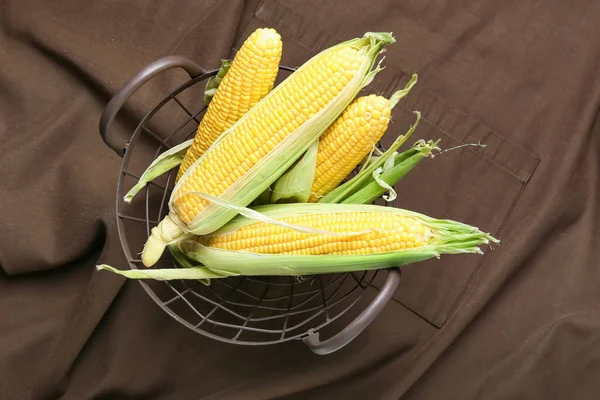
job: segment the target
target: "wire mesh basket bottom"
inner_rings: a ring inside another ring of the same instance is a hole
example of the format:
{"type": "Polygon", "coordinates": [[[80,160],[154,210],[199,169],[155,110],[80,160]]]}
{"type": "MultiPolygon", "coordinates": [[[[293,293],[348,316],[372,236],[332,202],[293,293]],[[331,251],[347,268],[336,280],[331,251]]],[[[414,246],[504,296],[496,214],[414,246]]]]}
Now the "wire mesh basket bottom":
{"type": "MultiPolygon", "coordinates": [[[[273,344],[304,337],[309,333],[318,330],[334,321],[350,310],[377,275],[377,270],[368,272],[332,274],[300,277],[236,277],[212,280],[209,286],[197,281],[139,281],[154,301],[171,316],[190,329],[214,339],[231,343],[250,345],[273,344]]],[[[117,213],[119,236],[131,269],[143,268],[139,255],[151,230],[168,212],[168,201],[173,185],[176,169],[158,178],[139,193],[131,204],[124,203],[123,196],[138,180],[145,168],[161,153],[193,136],[207,107],[198,103],[202,96],[205,82],[215,71],[188,81],[162,100],[143,118],[129,141],[123,160],[117,191],[117,213]]],[[[154,268],[166,268],[179,267],[166,252],[154,268]]],[[[284,73],[277,79],[282,79],[293,69],[283,67],[284,73]]]]}

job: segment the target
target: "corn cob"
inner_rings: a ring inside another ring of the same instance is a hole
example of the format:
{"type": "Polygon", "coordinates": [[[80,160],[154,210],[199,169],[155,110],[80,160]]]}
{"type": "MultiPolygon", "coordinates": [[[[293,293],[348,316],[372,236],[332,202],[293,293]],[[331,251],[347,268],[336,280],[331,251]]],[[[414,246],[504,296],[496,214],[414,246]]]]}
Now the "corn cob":
{"type": "Polygon", "coordinates": [[[180,166],[176,180],[179,180],[185,171],[210,147],[217,137],[230,127],[252,107],[268,94],[273,87],[278,70],[282,52],[282,44],[280,35],[273,29],[259,28],[250,35],[240,49],[210,102],[207,110],[198,127],[193,144],[186,154],[180,166]]]}
{"type": "Polygon", "coordinates": [[[299,232],[284,226],[271,225],[267,222],[256,222],[229,233],[207,238],[199,237],[199,241],[213,248],[262,254],[340,255],[345,254],[365,254],[420,247],[427,244],[432,237],[432,231],[420,220],[411,216],[405,216],[387,211],[366,211],[344,212],[338,211],[324,214],[293,215],[279,220],[296,225],[306,226],[317,229],[326,229],[332,232],[340,233],[358,231],[369,231],[363,235],[333,236],[324,234],[299,232]]]}
{"type": "Polygon", "coordinates": [[[314,180],[308,202],[315,202],[335,188],[350,174],[371,151],[385,133],[388,127],[392,110],[399,100],[407,94],[416,82],[416,74],[406,88],[397,92],[389,99],[374,94],[357,98],[328,129],[320,138],[319,142],[314,180]]]}
{"type": "Polygon", "coordinates": [[[184,174],[174,188],[169,202],[170,212],[152,232],[143,250],[142,259],[146,266],[154,265],[168,244],[175,243],[193,234],[201,235],[210,233],[218,229],[238,213],[235,209],[207,200],[206,194],[217,197],[240,206],[248,205],[288,169],[343,111],[362,87],[370,82],[379,68],[372,70],[377,56],[386,44],[395,42],[389,33],[367,33],[364,37],[347,41],[319,53],[292,74],[216,140],[213,144],[184,174]]]}

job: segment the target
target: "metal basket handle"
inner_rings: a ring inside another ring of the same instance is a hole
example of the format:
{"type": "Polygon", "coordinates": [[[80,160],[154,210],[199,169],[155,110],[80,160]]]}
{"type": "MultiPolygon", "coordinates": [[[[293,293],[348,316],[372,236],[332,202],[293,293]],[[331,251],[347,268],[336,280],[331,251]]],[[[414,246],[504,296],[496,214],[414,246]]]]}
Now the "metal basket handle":
{"type": "Polygon", "coordinates": [[[192,79],[206,72],[202,67],[185,57],[179,56],[166,56],[155,61],[145,67],[128,81],[124,85],[111,99],[104,109],[100,119],[99,128],[100,134],[106,145],[115,151],[119,156],[123,157],[125,153],[127,142],[116,138],[110,133],[110,128],[117,114],[128,99],[142,86],[149,80],[160,73],[166,70],[177,67],[184,69],[192,79]]]}
{"type": "Polygon", "coordinates": [[[310,350],[319,355],[324,355],[332,353],[338,350],[348,344],[355,338],[380,314],[396,292],[400,282],[401,270],[397,268],[390,270],[386,282],[380,291],[370,304],[350,323],[341,331],[327,340],[319,341],[319,332],[312,332],[307,336],[303,340],[310,350]]]}

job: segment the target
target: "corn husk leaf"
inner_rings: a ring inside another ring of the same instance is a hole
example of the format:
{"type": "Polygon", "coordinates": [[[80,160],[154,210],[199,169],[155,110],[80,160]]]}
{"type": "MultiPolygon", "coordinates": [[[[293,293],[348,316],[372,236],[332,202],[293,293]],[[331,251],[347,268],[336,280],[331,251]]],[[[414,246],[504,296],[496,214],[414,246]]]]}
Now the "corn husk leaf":
{"type": "Polygon", "coordinates": [[[147,183],[175,167],[181,164],[186,152],[193,143],[193,139],[190,139],[166,151],[156,158],[144,172],[136,185],[131,188],[124,197],[125,203],[130,203],[135,195],[146,186],[147,183]]]}
{"type": "Polygon", "coordinates": [[[397,105],[399,101],[407,95],[408,95],[411,90],[416,84],[418,80],[418,76],[415,72],[405,86],[405,88],[394,93],[390,98],[390,106],[392,109],[397,105]]]}
{"type": "MultiPolygon", "coordinates": [[[[167,247],[173,259],[180,267],[188,269],[191,268],[202,267],[196,263],[192,263],[192,262],[178,247],[173,245],[170,245],[167,247]]],[[[199,279],[202,284],[209,285],[211,281],[207,278],[199,279]]]]}
{"type": "Polygon", "coordinates": [[[204,102],[206,106],[208,106],[216,93],[219,86],[225,76],[231,67],[232,61],[227,59],[224,59],[219,70],[218,70],[217,74],[209,78],[207,82],[205,87],[204,98],[204,102]]]}
{"type": "Polygon", "coordinates": [[[188,280],[194,280],[207,281],[211,279],[224,278],[232,275],[225,275],[214,271],[205,267],[175,268],[155,269],[144,269],[120,270],[105,264],[96,266],[97,270],[105,270],[125,277],[129,279],[148,279],[165,281],[170,280],[177,280],[181,279],[188,280]]]}
{"type": "Polygon", "coordinates": [[[374,171],[372,175],[375,182],[383,189],[389,193],[387,195],[383,193],[383,199],[388,202],[390,202],[396,199],[397,195],[393,187],[384,180],[380,178],[385,168],[380,167],[374,171]]]}
{"type": "MultiPolygon", "coordinates": [[[[421,140],[409,149],[387,160],[393,160],[395,164],[391,167],[384,165],[380,174],[375,178],[371,180],[367,180],[365,184],[348,197],[341,202],[348,204],[368,204],[374,201],[395,185],[424,159],[432,155],[433,150],[440,150],[437,146],[439,140],[435,142],[431,141],[426,142],[421,140]]],[[[389,201],[394,200],[395,196],[389,196],[384,200],[389,201]]]]}
{"type": "Polygon", "coordinates": [[[307,202],[310,195],[311,189],[315,174],[319,141],[316,140],[299,160],[275,182],[271,195],[270,202],[274,204],[279,203],[303,203],[307,202]]]}

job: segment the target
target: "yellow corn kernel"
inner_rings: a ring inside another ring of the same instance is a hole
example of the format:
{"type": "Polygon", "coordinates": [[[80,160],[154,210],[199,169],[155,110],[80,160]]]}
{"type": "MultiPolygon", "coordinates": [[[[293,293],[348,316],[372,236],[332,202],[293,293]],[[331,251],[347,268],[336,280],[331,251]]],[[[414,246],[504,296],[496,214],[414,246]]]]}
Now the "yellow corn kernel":
{"type": "Polygon", "coordinates": [[[338,186],[357,166],[370,152],[375,144],[379,141],[387,129],[389,123],[392,107],[389,99],[375,95],[369,95],[355,99],[319,139],[316,168],[309,201],[314,202],[338,186]]]}
{"type": "Polygon", "coordinates": [[[319,213],[278,218],[280,221],[336,233],[366,232],[359,235],[338,236],[319,233],[303,233],[289,228],[262,222],[256,222],[229,233],[208,238],[199,238],[198,240],[213,248],[264,254],[346,255],[357,254],[373,254],[427,245],[432,237],[432,231],[419,219],[390,212],[360,211],[356,212],[343,212],[319,213]]]}
{"type": "Polygon", "coordinates": [[[339,47],[319,58],[295,75],[290,76],[284,86],[255,107],[207,153],[179,183],[173,201],[173,207],[180,219],[186,224],[190,223],[194,218],[209,202],[197,195],[188,193],[197,191],[219,197],[230,185],[215,176],[218,170],[223,176],[232,178],[234,184],[256,164],[255,160],[259,160],[303,124],[316,114],[300,106],[300,100],[306,98],[309,93],[314,93],[323,104],[327,104],[338,96],[340,92],[337,84],[342,81],[346,86],[357,74],[362,62],[362,54],[358,49],[350,47],[339,47]],[[276,118],[281,118],[285,121],[289,120],[284,127],[278,129],[271,121],[276,118]],[[327,65],[336,65],[340,71],[336,72],[327,65]],[[286,100],[290,106],[285,106],[286,100]]]}
{"type": "Polygon", "coordinates": [[[184,172],[209,148],[219,135],[229,128],[265,96],[270,92],[273,87],[278,70],[282,52],[282,44],[280,35],[273,29],[259,28],[250,35],[236,55],[229,70],[219,86],[206,112],[199,125],[192,145],[186,153],[178,172],[176,182],[180,179],[184,172]]]}

